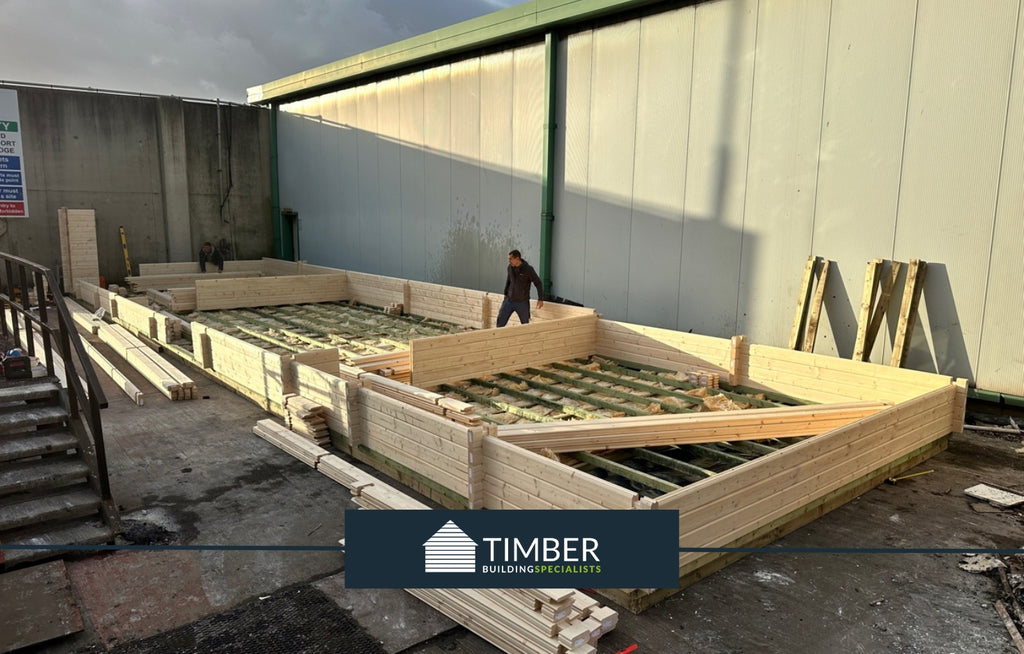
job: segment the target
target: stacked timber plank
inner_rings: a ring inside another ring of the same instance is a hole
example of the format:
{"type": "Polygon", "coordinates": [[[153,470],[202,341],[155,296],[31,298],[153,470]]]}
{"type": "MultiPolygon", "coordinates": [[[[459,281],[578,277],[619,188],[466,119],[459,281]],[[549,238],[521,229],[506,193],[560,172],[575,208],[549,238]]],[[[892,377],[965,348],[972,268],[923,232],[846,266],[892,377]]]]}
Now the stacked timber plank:
{"type": "Polygon", "coordinates": [[[61,206],[58,211],[59,230],[61,246],[61,256],[64,288],[70,291],[75,288],[75,282],[79,280],[99,284],[98,254],[96,234],[95,211],[91,209],[69,209],[61,206]]]}
{"type": "Polygon", "coordinates": [[[326,408],[296,394],[285,394],[284,400],[286,424],[290,430],[321,446],[325,444],[330,440],[329,431],[326,421],[326,408]]]}
{"type": "MultiPolygon", "coordinates": [[[[163,394],[172,400],[190,400],[199,397],[193,381],[174,367],[127,330],[119,325],[102,323],[95,334],[120,356],[137,370],[163,394]]],[[[66,302],[79,324],[83,324],[84,316],[89,314],[85,309],[68,298],[66,302]]],[[[88,324],[90,329],[95,323],[90,320],[88,324]]]]}
{"type": "Polygon", "coordinates": [[[270,419],[265,419],[257,422],[253,429],[253,433],[261,437],[311,467],[316,469],[320,459],[328,454],[327,450],[270,419]]]}
{"type": "MultiPolygon", "coordinates": [[[[615,628],[619,614],[577,589],[524,589],[406,589],[413,595],[507,652],[518,654],[594,654],[599,637],[615,628]]],[[[389,510],[407,509],[430,510],[427,506],[379,480],[346,461],[307,441],[302,436],[268,419],[256,422],[253,432],[349,489],[356,504],[368,509],[389,510]]]]}
{"type": "Polygon", "coordinates": [[[349,364],[365,371],[406,383],[410,381],[410,363],[408,350],[397,350],[390,352],[361,356],[350,359],[349,364]]]}
{"type": "Polygon", "coordinates": [[[597,602],[578,590],[565,589],[406,589],[410,593],[507,652],[530,654],[574,654],[595,653],[598,638],[614,628],[617,623],[617,613],[606,607],[597,606],[597,602]]]}

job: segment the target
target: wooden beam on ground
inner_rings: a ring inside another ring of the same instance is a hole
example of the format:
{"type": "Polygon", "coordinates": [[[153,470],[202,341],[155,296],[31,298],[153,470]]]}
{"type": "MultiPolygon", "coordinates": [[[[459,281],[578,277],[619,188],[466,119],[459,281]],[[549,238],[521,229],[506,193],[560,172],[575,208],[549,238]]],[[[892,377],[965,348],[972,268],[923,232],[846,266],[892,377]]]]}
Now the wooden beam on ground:
{"type": "Polygon", "coordinates": [[[917,259],[911,259],[903,295],[890,365],[894,367],[902,367],[906,360],[909,350],[911,338],[923,290],[926,270],[926,263],[917,259]]]}
{"type": "Polygon", "coordinates": [[[123,392],[139,406],[144,405],[144,397],[142,392],[138,388],[91,343],[87,339],[83,338],[81,340],[85,350],[92,361],[94,366],[100,369],[104,372],[120,387],[123,392]]]}
{"type": "Polygon", "coordinates": [[[851,402],[836,404],[762,409],[738,412],[716,412],[612,418],[582,422],[500,426],[496,436],[503,441],[531,450],[549,449],[555,452],[649,447],[690,443],[710,443],[724,441],[759,440],[783,437],[817,435],[887,409],[889,405],[879,402],[851,402]]]}

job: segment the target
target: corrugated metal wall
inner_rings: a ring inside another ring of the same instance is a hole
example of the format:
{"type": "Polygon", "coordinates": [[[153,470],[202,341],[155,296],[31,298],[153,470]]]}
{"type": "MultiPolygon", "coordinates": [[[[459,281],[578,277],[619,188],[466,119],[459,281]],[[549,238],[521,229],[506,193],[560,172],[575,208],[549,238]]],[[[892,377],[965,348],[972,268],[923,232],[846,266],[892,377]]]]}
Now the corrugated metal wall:
{"type": "MultiPolygon", "coordinates": [[[[698,4],[566,35],[559,41],[559,88],[552,274],[554,294],[594,307],[607,317],[721,336],[745,333],[755,342],[784,345],[789,337],[804,262],[811,253],[833,260],[816,350],[849,358],[853,350],[866,263],[873,258],[928,261],[928,275],[907,367],[966,377],[982,388],[1024,395],[1024,351],[1017,322],[1024,299],[1024,19],[1020,0],[909,2],[877,0],[727,0],[698,4]]],[[[543,46],[536,45],[471,59],[285,106],[281,126],[282,203],[298,208],[303,223],[301,257],[319,263],[491,290],[499,289],[506,249],[517,246],[536,264],[539,241],[539,181],[543,120],[543,46]]],[[[890,316],[871,358],[887,363],[903,279],[901,274],[890,316]]]]}

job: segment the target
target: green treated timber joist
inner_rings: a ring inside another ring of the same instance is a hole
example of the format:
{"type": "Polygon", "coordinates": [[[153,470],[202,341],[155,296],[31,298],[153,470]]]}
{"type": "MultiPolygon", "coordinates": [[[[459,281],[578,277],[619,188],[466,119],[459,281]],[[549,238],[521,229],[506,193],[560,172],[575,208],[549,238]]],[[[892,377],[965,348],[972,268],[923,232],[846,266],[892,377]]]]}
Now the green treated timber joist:
{"type": "Polygon", "coordinates": [[[625,465],[588,452],[576,452],[570,455],[588,465],[596,467],[664,493],[669,493],[682,487],[665,480],[625,465]]]}

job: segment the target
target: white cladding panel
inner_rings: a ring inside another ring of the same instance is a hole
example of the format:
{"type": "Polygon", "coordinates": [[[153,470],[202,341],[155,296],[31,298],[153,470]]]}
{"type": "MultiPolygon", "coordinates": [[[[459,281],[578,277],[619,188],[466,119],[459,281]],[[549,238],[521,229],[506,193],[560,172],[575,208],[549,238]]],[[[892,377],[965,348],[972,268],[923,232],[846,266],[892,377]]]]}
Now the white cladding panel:
{"type": "Polygon", "coordinates": [[[674,327],[677,319],[678,290],[669,280],[679,279],[683,230],[682,210],[688,132],[694,22],[694,8],[688,7],[662,15],[646,17],[640,23],[635,169],[632,194],[628,257],[629,264],[626,320],[662,327],[674,327]]]}
{"type": "Polygon", "coordinates": [[[635,20],[607,27],[595,32],[593,46],[590,137],[586,232],[581,236],[585,239],[584,284],[583,303],[609,316],[626,316],[629,263],[629,236],[635,142],[638,50],[640,33],[639,22],[635,20]]]}
{"type": "Polygon", "coordinates": [[[482,289],[502,291],[505,278],[505,269],[502,265],[507,259],[507,252],[514,247],[521,250],[523,255],[540,273],[540,259],[541,210],[544,132],[545,124],[544,96],[545,90],[544,74],[545,48],[540,45],[521,49],[515,50],[512,107],[512,144],[511,212],[509,221],[501,225],[496,233],[497,239],[492,239],[492,255],[483,262],[482,289]],[[493,285],[488,284],[493,277],[493,285]]]}
{"type": "Polygon", "coordinates": [[[759,6],[744,217],[737,333],[747,334],[753,343],[787,343],[792,323],[784,318],[793,310],[800,285],[802,269],[781,262],[800,262],[810,253],[814,207],[814,191],[817,172],[830,6],[817,0],[763,0],[759,6]]]}
{"type": "Polygon", "coordinates": [[[736,333],[746,171],[749,141],[751,92],[754,65],[757,3],[740,0],[733,2],[718,2],[698,5],[696,13],[690,128],[687,157],[682,254],[682,272],[679,284],[679,329],[710,335],[728,336],[736,333]]]}
{"type": "Polygon", "coordinates": [[[1018,9],[1006,2],[990,3],[987,11],[979,12],[977,4],[963,0],[945,3],[921,3],[918,14],[902,177],[893,256],[903,261],[914,257],[929,262],[918,324],[906,365],[967,378],[978,361],[982,323],[976,320],[962,321],[961,315],[983,317],[985,301],[984,288],[988,274],[1007,118],[1007,107],[1018,9]]]}
{"type": "Polygon", "coordinates": [[[559,114],[564,116],[563,124],[556,134],[556,165],[553,234],[552,276],[555,294],[576,302],[584,302],[585,233],[587,228],[588,176],[590,149],[591,71],[593,56],[593,31],[587,31],[570,35],[560,43],[558,58],[560,63],[558,80],[559,96],[564,102],[559,114]]]}
{"type": "Polygon", "coordinates": [[[401,233],[400,264],[401,276],[424,281],[427,277],[427,259],[424,247],[426,232],[425,210],[426,198],[425,190],[426,156],[424,150],[424,72],[414,72],[400,78],[401,94],[399,99],[400,123],[398,138],[400,145],[401,214],[400,227],[401,233]]]}
{"type": "Polygon", "coordinates": [[[377,83],[378,125],[376,139],[378,153],[377,168],[377,200],[379,224],[378,230],[380,258],[378,272],[401,276],[403,267],[402,226],[402,150],[409,146],[400,141],[401,111],[401,91],[398,79],[393,78],[377,83]]]}
{"type": "Polygon", "coordinates": [[[424,71],[424,88],[423,125],[425,152],[424,188],[424,254],[426,269],[424,280],[437,283],[451,283],[451,263],[445,255],[442,247],[454,222],[452,191],[453,175],[453,159],[451,155],[451,67],[447,65],[424,71]]]}
{"type": "MultiPolygon", "coordinates": [[[[996,209],[993,245],[986,282],[980,353],[975,370],[975,380],[979,388],[1004,390],[1017,395],[1024,395],[1024,341],[1021,337],[1021,308],[1024,304],[1024,171],[1024,73],[1024,49],[1019,42],[1024,35],[1024,11],[1020,11],[1017,24],[1018,44],[1014,57],[1013,68],[1014,74],[1011,82],[996,209]]],[[[977,324],[976,317],[963,314],[962,319],[977,324]]]]}

